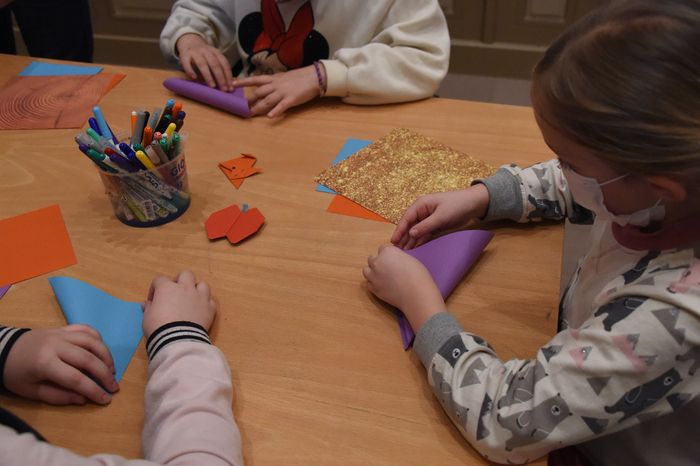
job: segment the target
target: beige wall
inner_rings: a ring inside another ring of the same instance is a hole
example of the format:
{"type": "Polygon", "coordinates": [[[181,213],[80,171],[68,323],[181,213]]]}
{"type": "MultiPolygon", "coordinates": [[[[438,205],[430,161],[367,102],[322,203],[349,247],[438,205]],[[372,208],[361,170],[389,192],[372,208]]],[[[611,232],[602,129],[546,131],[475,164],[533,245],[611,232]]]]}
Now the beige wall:
{"type": "MultiPolygon", "coordinates": [[[[607,0],[440,0],[447,17],[453,44],[450,72],[455,73],[522,78],[528,78],[533,65],[546,47],[564,28],[574,20],[607,0]]],[[[162,57],[158,45],[158,37],[174,0],[92,0],[91,4],[95,39],[95,61],[100,62],[164,68],[168,66],[162,57]]]]}

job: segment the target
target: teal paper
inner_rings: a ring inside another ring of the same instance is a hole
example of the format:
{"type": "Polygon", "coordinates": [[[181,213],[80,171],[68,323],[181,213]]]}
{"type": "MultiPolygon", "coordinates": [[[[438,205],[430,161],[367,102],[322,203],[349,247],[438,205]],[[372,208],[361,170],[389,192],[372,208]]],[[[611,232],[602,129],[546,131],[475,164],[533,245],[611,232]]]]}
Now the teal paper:
{"type": "Polygon", "coordinates": [[[99,73],[102,69],[102,67],[96,66],[86,66],[72,65],[56,64],[34,61],[33,61],[18,74],[21,76],[52,76],[75,75],[94,75],[99,73]]]}
{"type": "MultiPolygon", "coordinates": [[[[331,164],[334,165],[346,159],[358,151],[371,144],[372,141],[358,139],[348,138],[343,147],[335,159],[331,164]]],[[[336,194],[333,190],[321,184],[317,184],[316,191],[329,193],[336,194]]]]}
{"type": "Polygon", "coordinates": [[[119,383],[142,337],[142,324],[143,312],[140,303],[120,300],[89,284],[77,279],[61,276],[48,278],[68,324],[84,324],[93,327],[100,333],[105,344],[110,351],[115,365],[115,379],[119,383]]]}

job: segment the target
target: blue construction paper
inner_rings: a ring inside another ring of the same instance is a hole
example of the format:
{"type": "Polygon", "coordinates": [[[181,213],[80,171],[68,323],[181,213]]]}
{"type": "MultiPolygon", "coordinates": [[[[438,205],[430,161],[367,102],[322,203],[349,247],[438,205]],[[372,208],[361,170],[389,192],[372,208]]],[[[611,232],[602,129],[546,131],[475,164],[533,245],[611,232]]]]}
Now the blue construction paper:
{"type": "Polygon", "coordinates": [[[93,327],[100,333],[105,344],[110,351],[114,362],[116,371],[115,376],[116,382],[120,381],[143,335],[142,330],[142,324],[143,312],[140,303],[120,300],[89,284],[77,279],[61,276],[48,278],[66,319],[69,324],[84,324],[93,327]]]}
{"type": "MultiPolygon", "coordinates": [[[[335,159],[332,163],[333,166],[346,159],[358,151],[371,144],[372,141],[358,139],[348,138],[339,153],[335,159]]],[[[317,183],[316,191],[329,193],[336,194],[336,192],[325,186],[317,183]]]]}
{"type": "Polygon", "coordinates": [[[0,286],[0,298],[2,298],[9,289],[11,286],[11,284],[6,285],[0,286]]]}
{"type": "Polygon", "coordinates": [[[87,66],[73,65],[57,64],[33,61],[18,74],[21,76],[52,76],[75,75],[92,75],[97,74],[102,71],[102,67],[96,66],[87,66]]]}

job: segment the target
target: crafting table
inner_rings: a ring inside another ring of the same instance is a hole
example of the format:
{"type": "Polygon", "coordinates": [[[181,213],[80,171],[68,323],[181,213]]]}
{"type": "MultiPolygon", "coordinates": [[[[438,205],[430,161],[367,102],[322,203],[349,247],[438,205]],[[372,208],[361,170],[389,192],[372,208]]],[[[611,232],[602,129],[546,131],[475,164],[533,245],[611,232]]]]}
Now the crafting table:
{"type": "MultiPolygon", "coordinates": [[[[397,127],[407,127],[496,166],[513,161],[524,166],[553,157],[541,139],[530,108],[433,98],[409,104],[362,107],[328,99],[292,110],[282,119],[244,119],[183,99],[187,116],[183,130],[188,136],[185,148],[192,200],[189,210],[173,223],[150,229],[129,228],[115,218],[95,168],[77,149],[73,137],[79,130],[0,131],[0,219],[59,203],[79,263],[51,274],[80,278],[124,300],[144,300],[152,277],[160,274],[173,275],[186,267],[209,283],[220,309],[210,335],[225,354],[233,371],[234,413],[241,429],[245,461],[251,465],[486,464],[455,429],[428,386],[425,371],[413,351],[403,352],[395,315],[367,292],[361,272],[368,256],[390,237],[394,225],[325,212],[332,195],[316,192],[313,177],[327,167],[348,138],[375,140],[397,127]],[[267,220],[260,233],[235,247],[226,241],[209,242],[202,226],[210,213],[235,203],[259,208],[267,220]],[[248,178],[237,191],[217,167],[217,163],[242,153],[255,154],[264,173],[248,178]]],[[[563,228],[559,224],[518,225],[503,222],[491,226],[497,234],[472,270],[448,300],[448,307],[465,328],[485,338],[502,358],[529,358],[555,334],[563,228]]],[[[142,341],[121,382],[121,389],[109,406],[56,407],[1,395],[0,403],[28,422],[52,442],[86,455],[104,452],[139,458],[147,361],[142,341]]],[[[126,78],[99,103],[111,125],[128,128],[131,109],[161,106],[171,95],[160,83],[174,72],[105,65],[105,72],[126,73],[126,78]]],[[[1,322],[7,325],[37,327],[65,325],[46,275],[15,284],[0,302],[1,322]]],[[[0,82],[20,72],[32,59],[0,55],[0,82]]]]}

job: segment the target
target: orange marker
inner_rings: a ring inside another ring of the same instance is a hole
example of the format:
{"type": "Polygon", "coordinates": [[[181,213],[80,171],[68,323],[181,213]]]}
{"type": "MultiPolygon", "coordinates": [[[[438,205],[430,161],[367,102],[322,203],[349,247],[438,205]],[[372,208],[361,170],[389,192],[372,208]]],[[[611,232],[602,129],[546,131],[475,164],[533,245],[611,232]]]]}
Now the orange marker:
{"type": "Polygon", "coordinates": [[[178,101],[179,102],[175,102],[175,103],[172,110],[172,118],[174,122],[174,120],[179,112],[181,111],[182,107],[182,103],[178,101]]]}
{"type": "Polygon", "coordinates": [[[145,147],[149,146],[151,144],[153,136],[153,131],[151,127],[147,125],[144,129],[143,140],[142,146],[145,147]]]}
{"type": "Polygon", "coordinates": [[[135,131],[137,119],[137,113],[136,111],[132,111],[131,114],[131,135],[133,136],[135,131]]]}

